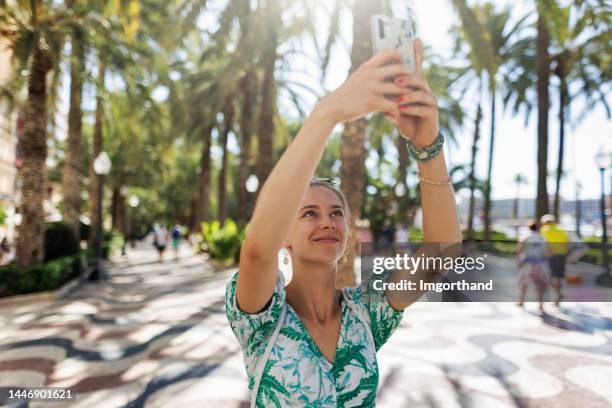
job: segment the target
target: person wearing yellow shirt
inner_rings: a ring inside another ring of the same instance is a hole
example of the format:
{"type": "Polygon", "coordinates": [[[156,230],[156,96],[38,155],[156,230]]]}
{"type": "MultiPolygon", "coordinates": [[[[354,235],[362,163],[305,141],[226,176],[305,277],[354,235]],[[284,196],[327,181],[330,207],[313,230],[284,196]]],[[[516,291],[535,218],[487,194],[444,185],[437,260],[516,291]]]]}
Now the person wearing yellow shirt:
{"type": "Polygon", "coordinates": [[[540,222],[541,226],[540,233],[545,240],[550,243],[552,255],[549,259],[551,274],[551,283],[557,294],[556,305],[559,305],[562,298],[561,287],[565,272],[566,259],[569,251],[569,234],[559,226],[556,222],[555,216],[551,214],[546,214],[541,217],[540,222]]]}

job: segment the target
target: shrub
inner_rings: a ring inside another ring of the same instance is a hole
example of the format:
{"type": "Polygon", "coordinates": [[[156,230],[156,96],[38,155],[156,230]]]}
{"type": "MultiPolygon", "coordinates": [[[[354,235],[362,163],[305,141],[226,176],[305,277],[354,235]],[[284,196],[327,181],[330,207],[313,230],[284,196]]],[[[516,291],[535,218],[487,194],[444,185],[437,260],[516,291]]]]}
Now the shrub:
{"type": "MultiPolygon", "coordinates": [[[[505,233],[498,231],[491,231],[490,236],[490,242],[503,241],[516,241],[516,239],[512,239],[508,237],[505,233]]],[[[484,232],[482,231],[475,231],[474,234],[474,239],[477,241],[482,241],[484,236],[484,232]]],[[[466,239],[467,235],[467,231],[463,231],[463,238],[466,239]]]]}
{"type": "Polygon", "coordinates": [[[62,222],[46,223],[44,239],[44,258],[45,262],[63,257],[77,254],[79,251],[79,243],[73,232],[68,225],[62,222]]]}
{"type": "Polygon", "coordinates": [[[75,255],[56,259],[48,262],[27,267],[19,267],[14,264],[0,267],[0,297],[20,294],[24,294],[57,289],[63,284],[78,275],[81,271],[80,255],[75,255]]]}
{"type": "Polygon", "coordinates": [[[108,258],[110,254],[120,249],[124,244],[124,239],[123,235],[119,232],[115,230],[105,231],[102,238],[102,252],[103,258],[108,258]]]}
{"type": "Polygon", "coordinates": [[[237,259],[241,244],[244,238],[245,230],[240,232],[235,222],[231,219],[227,219],[222,229],[218,220],[211,223],[202,223],[202,232],[203,242],[207,245],[210,256],[214,259],[226,260],[231,259],[237,259]]]}
{"type": "MultiPolygon", "coordinates": [[[[123,246],[124,242],[124,238],[122,234],[117,231],[113,230],[109,231],[107,230],[102,233],[101,250],[101,254],[102,258],[107,259],[111,253],[119,249],[123,246]]],[[[96,259],[96,252],[95,243],[91,244],[85,252],[87,259],[92,262],[96,259]]]]}

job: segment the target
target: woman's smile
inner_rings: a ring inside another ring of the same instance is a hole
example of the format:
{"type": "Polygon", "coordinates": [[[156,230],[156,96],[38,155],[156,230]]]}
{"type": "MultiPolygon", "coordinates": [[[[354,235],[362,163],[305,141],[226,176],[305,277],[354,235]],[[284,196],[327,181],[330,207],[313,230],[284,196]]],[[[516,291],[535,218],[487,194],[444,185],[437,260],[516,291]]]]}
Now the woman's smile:
{"type": "Polygon", "coordinates": [[[329,244],[334,244],[339,242],[340,240],[338,237],[330,235],[325,235],[327,236],[323,236],[315,238],[312,240],[318,243],[329,244]]]}

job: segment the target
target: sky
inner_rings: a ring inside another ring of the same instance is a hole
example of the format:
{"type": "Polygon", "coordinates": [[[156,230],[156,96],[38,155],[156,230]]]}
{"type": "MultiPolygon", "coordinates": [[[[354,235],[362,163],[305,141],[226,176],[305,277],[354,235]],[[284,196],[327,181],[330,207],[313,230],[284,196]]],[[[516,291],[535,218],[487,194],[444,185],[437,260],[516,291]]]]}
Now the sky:
{"type": "MultiPolygon", "coordinates": [[[[525,175],[529,183],[521,188],[520,197],[525,198],[535,198],[537,177],[537,111],[533,112],[529,123],[526,128],[524,114],[513,118],[510,112],[504,113],[500,107],[497,114],[497,124],[492,181],[494,199],[515,198],[517,193],[513,180],[517,173],[525,175]]],[[[582,183],[580,199],[598,198],[601,193],[599,171],[593,161],[600,148],[612,155],[612,123],[607,119],[603,108],[598,108],[576,126],[567,125],[564,163],[569,175],[562,181],[561,196],[566,199],[574,199],[576,182],[582,183]]],[[[417,35],[438,54],[447,55],[452,47],[451,37],[447,32],[458,19],[449,0],[413,0],[408,2],[414,11],[418,29],[417,35]]],[[[345,79],[350,66],[348,46],[352,37],[352,20],[346,14],[342,22],[342,32],[345,39],[344,44],[338,44],[333,52],[325,88],[331,90],[337,88],[345,79]]],[[[446,150],[447,159],[452,164],[469,163],[470,157],[473,125],[469,119],[460,135],[455,135],[459,143],[458,149],[446,150]]],[[[477,162],[477,175],[481,178],[486,177],[490,131],[490,118],[488,100],[483,107],[485,113],[477,162]]],[[[555,171],[557,160],[558,136],[557,110],[553,104],[550,111],[549,128],[549,159],[548,168],[551,173],[555,171]]],[[[532,0],[496,0],[494,4],[512,6],[518,18],[532,11],[532,0]]],[[[471,118],[475,115],[475,101],[467,99],[464,108],[471,118]]],[[[554,191],[554,177],[548,180],[548,190],[551,195],[554,191]]],[[[606,184],[607,192],[611,188],[609,172],[606,184]]],[[[581,104],[577,103],[573,112],[579,112],[581,104]]],[[[556,95],[551,85],[551,99],[556,95]]]]}

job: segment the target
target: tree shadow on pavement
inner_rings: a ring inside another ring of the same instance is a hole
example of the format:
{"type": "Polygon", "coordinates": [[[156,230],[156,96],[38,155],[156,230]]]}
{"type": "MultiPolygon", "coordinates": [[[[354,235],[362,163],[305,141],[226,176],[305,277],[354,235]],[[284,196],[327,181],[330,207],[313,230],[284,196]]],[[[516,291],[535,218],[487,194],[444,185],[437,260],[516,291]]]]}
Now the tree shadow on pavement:
{"type": "MultiPolygon", "coordinates": [[[[562,330],[575,331],[591,334],[595,333],[597,331],[603,331],[612,329],[612,320],[608,317],[599,315],[597,312],[585,312],[567,307],[562,307],[558,309],[564,316],[554,315],[547,313],[541,316],[542,322],[548,325],[562,330]]],[[[536,314],[535,312],[531,312],[532,314],[536,314]]]]}

